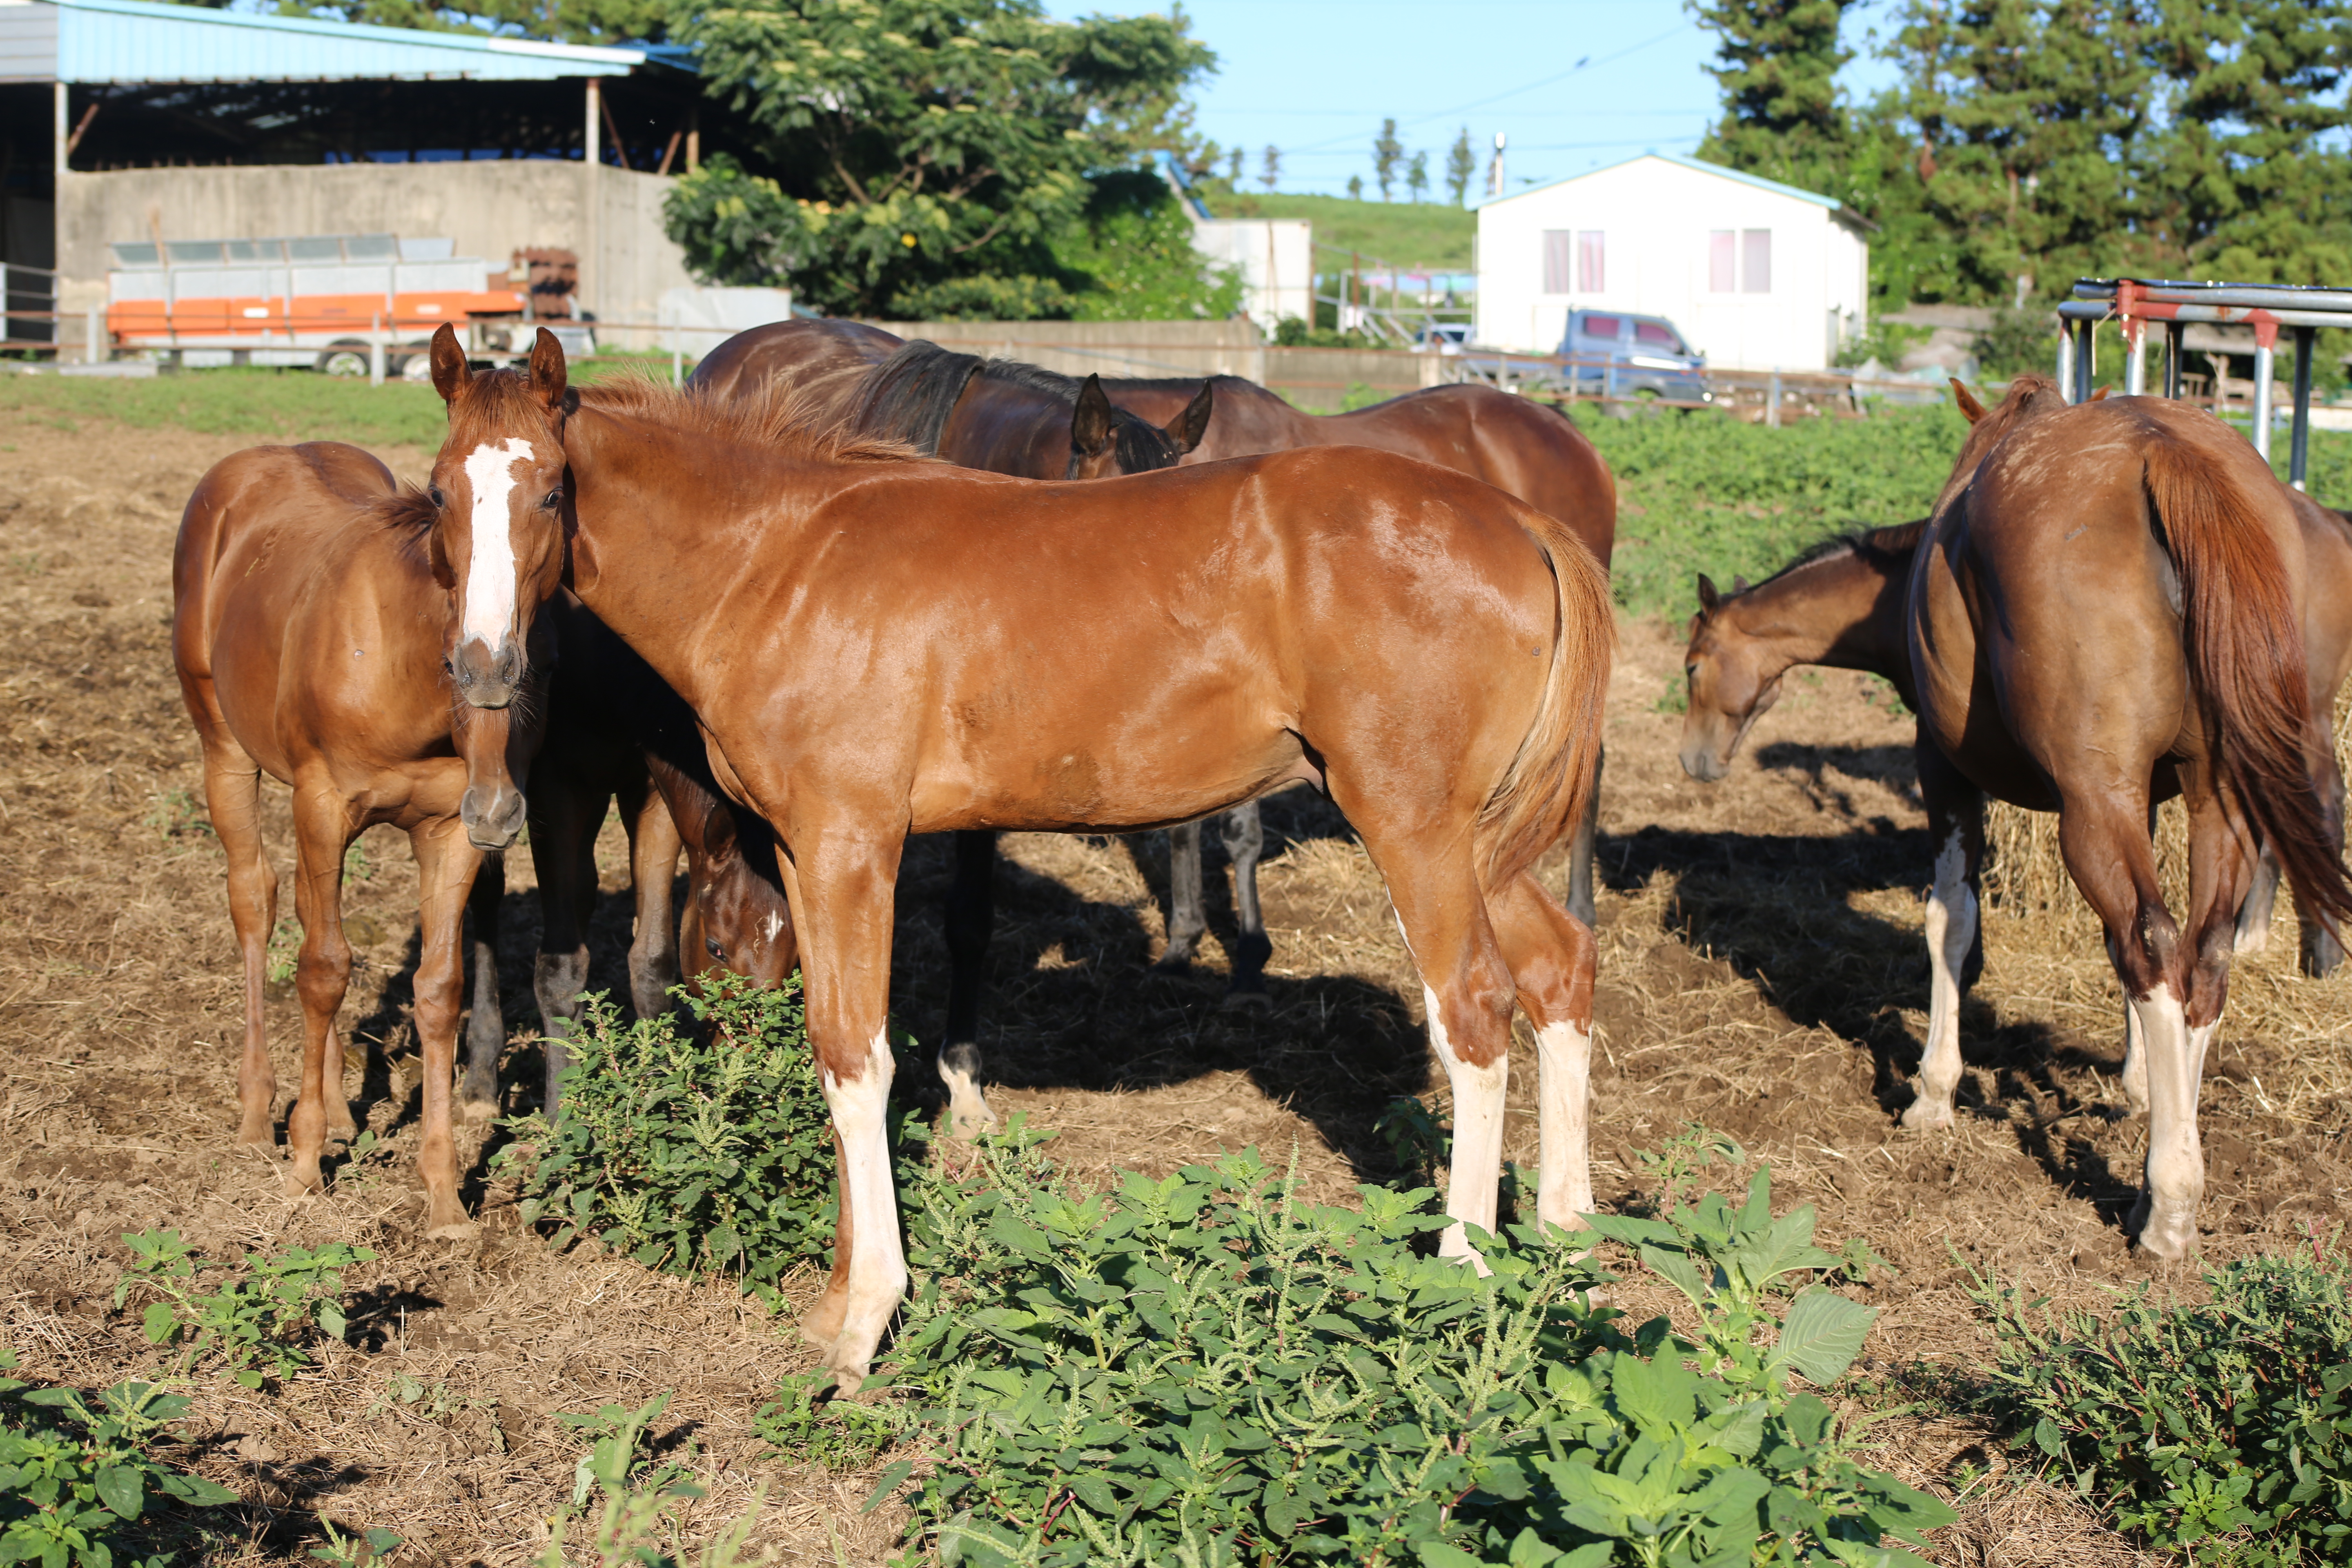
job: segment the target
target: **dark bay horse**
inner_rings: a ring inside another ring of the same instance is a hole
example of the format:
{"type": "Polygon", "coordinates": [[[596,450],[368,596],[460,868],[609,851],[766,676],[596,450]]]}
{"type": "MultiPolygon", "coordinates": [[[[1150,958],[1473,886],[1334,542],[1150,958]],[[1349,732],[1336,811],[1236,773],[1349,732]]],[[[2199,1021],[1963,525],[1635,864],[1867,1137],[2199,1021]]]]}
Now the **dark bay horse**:
{"type": "Polygon", "coordinates": [[[2176,1259],[2193,1248],[2204,1171],[2195,1114],[2202,1064],[2224,1005],[2232,930],[2263,843],[2274,853],[2307,918],[2339,929],[2352,904],[2341,853],[2340,786],[2331,788],[2333,744],[2305,638],[2317,595],[2341,590],[2309,547],[2295,506],[2244,438],[2210,416],[2162,399],[2126,397],[2067,406],[2047,379],[2021,376],[1991,414],[1955,384],[1972,429],[1914,553],[1905,599],[1906,637],[1920,725],[1919,774],[1938,858],[1926,920],[1936,986],[1921,1100],[1948,1108],[1958,1075],[1958,973],[1975,934],[1984,796],[2060,814],[2061,849],[2072,879],[2102,920],[2146,1072],[2150,1124],[2142,1196],[2126,1224],[2151,1255],[2176,1259]],[[2188,809],[2190,889],[2185,922],[2164,906],[2149,831],[2153,804],[2177,790],[2188,809]]]}
{"type": "MultiPolygon", "coordinates": [[[[460,921],[486,849],[504,847],[524,823],[523,783],[540,736],[539,692],[520,654],[530,627],[497,616],[551,587],[562,552],[538,540],[485,571],[489,543],[473,553],[475,594],[461,605],[446,585],[451,558],[434,533],[436,509],[424,493],[400,490],[382,463],[355,447],[324,443],[244,450],[214,466],[191,494],[175,546],[173,651],[184,696],[201,741],[210,816],[227,858],[231,912],[245,965],[246,1017],[238,1142],[268,1145],[275,1086],[265,1037],[263,985],[278,887],[257,825],[262,773],[292,786],[297,852],[295,900],[303,934],[297,979],[305,1024],[300,1093],[288,1118],[289,1191],[320,1191],[324,1138],[356,1131],[342,1086],[343,1055],[336,1026],[352,958],[340,922],[344,852],[366,826],[389,822],[407,831],[419,866],[422,950],[415,980],[415,1025],[424,1064],[422,1171],[432,1237],[470,1234],[458,1197],[451,1117],[452,1075],[465,968],[460,921]],[[454,702],[447,670],[466,663],[470,649],[474,701],[454,702]]],[[[473,1024],[476,1056],[500,1047],[494,967],[473,1024]]],[[[478,936],[495,922],[496,885],[474,900],[478,936]]]]}
{"type": "MultiPolygon", "coordinates": [[[[1216,376],[1207,383],[1217,410],[1203,437],[1181,460],[1192,464],[1322,446],[1355,446],[1398,453],[1480,479],[1554,517],[1572,532],[1605,568],[1612,560],[1616,513],[1614,479],[1589,439],[1556,409],[1483,385],[1450,385],[1421,389],[1354,412],[1325,416],[1304,413],[1267,388],[1234,376],[1216,376]]],[[[1111,402],[1148,421],[1165,419],[1196,392],[1191,380],[1139,379],[1105,382],[1111,402]]],[[[1599,796],[1597,788],[1571,844],[1569,909],[1588,924],[1594,918],[1592,860],[1599,796]]],[[[1226,820],[1225,843],[1238,868],[1244,854],[1254,866],[1262,832],[1254,804],[1226,820]]],[[[1198,868],[1198,826],[1177,851],[1198,868]]],[[[1202,922],[1197,902],[1176,918],[1191,930],[1202,922]]],[[[1255,913],[1254,884],[1248,889],[1253,919],[1255,913]]],[[[1198,889],[1197,868],[1187,885],[1198,889]]]]}
{"type": "Polygon", "coordinates": [[[571,476],[568,517],[515,509],[510,525],[568,544],[573,589],[694,710],[726,794],[754,807],[787,849],[781,867],[798,924],[811,1037],[842,1150],[842,1206],[832,1284],[803,1323],[845,1380],[862,1376],[908,1281],[887,1148],[888,975],[898,862],[908,834],[963,829],[1131,831],[1198,817],[1297,779],[1326,790],[1362,836],[1424,981],[1432,1039],[1454,1087],[1456,1120],[1446,1254],[1471,1256],[1467,1227],[1494,1224],[1511,1009],[1516,999],[1534,1020],[1542,1070],[1539,1217],[1563,1226],[1591,1203],[1584,1124],[1594,942],[1527,869],[1580,816],[1590,786],[1613,630],[1605,573],[1558,521],[1482,484],[1384,453],[1309,451],[1083,485],[1037,484],[904,460],[904,448],[811,433],[787,403],[726,405],[641,384],[549,398],[509,372],[472,373],[446,330],[434,340],[435,381],[450,403],[450,434],[434,469],[457,534],[484,514],[473,477],[488,471],[501,499],[571,476]]]}

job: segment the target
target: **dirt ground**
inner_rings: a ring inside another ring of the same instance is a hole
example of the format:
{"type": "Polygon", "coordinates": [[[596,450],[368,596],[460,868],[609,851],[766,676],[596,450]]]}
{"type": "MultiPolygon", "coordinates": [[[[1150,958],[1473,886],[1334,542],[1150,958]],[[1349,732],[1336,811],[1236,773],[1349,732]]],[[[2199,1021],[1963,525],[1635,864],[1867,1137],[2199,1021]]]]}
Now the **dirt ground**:
{"type": "MultiPolygon", "coordinates": [[[[526,1563],[570,1494],[579,1446],[556,1416],[675,1389],[660,1429],[710,1490],[688,1516],[688,1536],[759,1507],[754,1543],[784,1562],[882,1562],[902,1515],[858,1511],[871,1477],[829,1475],[765,1453],[751,1419],[780,1375],[814,1361],[782,1322],[717,1286],[686,1285],[585,1247],[559,1255],[519,1225],[511,1187],[489,1177],[478,1131],[460,1145],[483,1234],[461,1247],[425,1241],[413,1168],[419,1076],[405,1012],[417,942],[406,846],[385,828],[363,838],[346,907],[358,960],[345,1034],[368,1049],[357,1109],[382,1145],[337,1167],[330,1196],[288,1200],[269,1156],[231,1148],[240,994],[217,846],[201,828],[201,779],[168,658],[169,553],[180,504],[201,470],[238,439],[29,424],[0,436],[0,1338],[33,1375],[91,1388],[162,1364],[111,1299],[126,1230],[174,1226],[212,1255],[344,1239],[380,1254],[353,1273],[352,1342],[268,1396],[200,1379],[183,1459],[244,1495],[235,1561],[302,1561],[328,1521],[397,1531],[403,1563],[526,1563]]],[[[2117,1228],[2136,1180],[2145,1126],[2119,1115],[2120,1003],[2094,931],[2074,914],[1989,920],[1986,975],[1968,1005],[1960,1126],[1927,1135],[1895,1128],[1924,1030],[1927,976],[1918,901],[1930,859],[1912,782],[1908,722],[1859,676],[1797,674],[1726,783],[1697,785],[1675,763],[1679,628],[1629,622],[1609,716],[1595,1095],[1596,1188],[1606,1204],[1637,1189],[1636,1151],[1700,1120],[1771,1163],[1782,1201],[1819,1205],[1826,1240],[1864,1236],[1890,1263],[1865,1365],[1979,1362],[1990,1344],[1961,1289],[1970,1267],[2069,1303],[2151,1277],[2117,1228]]],[[[1249,1143],[1287,1158],[1322,1197],[1386,1168],[1372,1121],[1391,1096],[1437,1088],[1419,1023],[1419,994],[1370,868],[1328,806],[1297,791],[1267,802],[1271,1012],[1223,1012],[1218,946],[1191,976],[1153,973],[1165,889],[1165,841],[1013,837],[1001,877],[986,1047],[995,1104],[1059,1130],[1059,1157],[1083,1177],[1171,1165],[1249,1143]]],[[[2345,1217],[2345,982],[2298,979],[2288,913],[2270,952],[2242,966],[2205,1092],[2207,1258],[2278,1247],[2345,1217]]],[[[1963,1502],[1937,1555],[1950,1564],[2133,1563],[2139,1556],[2059,1493],[2009,1477],[1970,1422],[1898,1415],[1879,1427],[1884,1463],[1963,1502]]],[[[934,1038],[943,1017],[945,844],[919,840],[903,872],[895,1001],[903,1026],[934,1038]]],[[[529,971],[538,921],[526,855],[509,866],[502,967],[509,1098],[537,1078],[529,971]]],[[[628,910],[609,827],[594,981],[619,985],[628,910]]],[[[1532,1052],[1515,1057],[1510,1157],[1533,1162],[1532,1052]]],[[[281,1088],[292,1079],[299,1018],[290,990],[270,1007],[281,1088]]],[[[281,872],[290,861],[282,789],[269,797],[281,872]]],[[[384,453],[404,474],[422,473],[424,453],[384,453]]],[[[1220,876],[1212,929],[1233,931],[1220,876]]]]}

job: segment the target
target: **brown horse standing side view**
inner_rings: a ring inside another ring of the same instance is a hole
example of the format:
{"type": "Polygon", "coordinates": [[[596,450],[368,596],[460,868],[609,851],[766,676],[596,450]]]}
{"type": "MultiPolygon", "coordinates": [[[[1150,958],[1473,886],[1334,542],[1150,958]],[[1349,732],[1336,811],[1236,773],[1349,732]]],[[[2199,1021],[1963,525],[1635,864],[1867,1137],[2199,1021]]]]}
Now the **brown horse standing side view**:
{"type": "MultiPolygon", "coordinates": [[[[1539,1218],[1561,1226],[1591,1204],[1584,1125],[1594,942],[1527,869],[1576,820],[1590,789],[1613,626],[1604,573],[1559,522],[1477,482],[1385,454],[1307,452],[1082,485],[1035,484],[900,459],[902,450],[809,435],[786,407],[724,406],[644,384],[549,398],[508,372],[472,374],[446,330],[434,340],[435,383],[450,404],[451,432],[436,466],[453,533],[497,521],[485,499],[530,493],[570,468],[572,579],[580,599],[677,690],[702,722],[719,781],[775,829],[799,931],[811,1036],[841,1147],[843,1199],[832,1283],[803,1324],[845,1380],[862,1376],[908,1282],[886,1143],[889,960],[897,866],[908,834],[971,828],[1126,832],[1194,818],[1297,779],[1327,790],[1362,837],[1424,982],[1432,1040],[1454,1088],[1456,1116],[1447,1254],[1472,1256],[1468,1227],[1494,1225],[1512,1004],[1530,1012],[1542,1068],[1539,1218]]],[[[556,547],[565,520],[509,506],[510,526],[556,547]]]]}
{"type": "MultiPolygon", "coordinates": [[[[1181,459],[1190,464],[1326,446],[1358,446],[1407,456],[1479,479],[1543,511],[1567,527],[1605,569],[1612,560],[1617,509],[1613,479],[1594,447],[1569,419],[1552,408],[1482,385],[1426,387],[1354,412],[1325,416],[1304,413],[1267,388],[1237,377],[1217,375],[1207,384],[1217,410],[1203,437],[1181,459]]],[[[1150,422],[1165,419],[1195,392],[1196,382],[1140,379],[1106,382],[1111,402],[1150,422]]],[[[1568,908],[1588,924],[1594,919],[1593,854],[1599,798],[1597,787],[1571,843],[1568,908]]],[[[1229,855],[1244,846],[1254,858],[1261,833],[1253,804],[1246,822],[1229,816],[1225,835],[1229,855]]],[[[1188,853],[1198,865],[1198,827],[1194,826],[1188,853]]]]}
{"type": "Polygon", "coordinates": [[[2177,1259],[2193,1248],[2204,1173],[2195,1114],[2202,1064],[2224,1005],[2233,922],[2250,888],[2259,843],[2273,850],[2307,917],[2338,928],[2352,908],[2330,789],[2332,734],[2315,716],[2315,680],[2305,645],[2315,566],[2294,506],[2243,437],[2208,416],[2160,399],[2126,397],[2067,406],[2047,379],[2021,376],[1991,414],[1954,384],[1972,429],[1914,553],[1905,601],[1921,786],[1938,857],[1926,919],[1936,991],[1920,1100],[1947,1116],[1958,1074],[1958,974],[1975,935],[1984,795],[2060,815],[2061,849],[2072,879],[2102,920],[2146,1072],[2150,1124],[2142,1194],[2126,1226],[2152,1255],[2177,1259]],[[2177,789],[2188,808],[2190,889],[2185,925],[2163,903],[2149,831],[2151,806],[2177,789]]]}
{"type": "MultiPolygon", "coordinates": [[[[407,831],[419,866],[422,949],[415,982],[415,1024],[424,1062],[422,1170],[430,1236],[469,1234],[458,1196],[451,1120],[452,1072],[464,977],[461,920],[485,848],[504,847],[524,822],[523,782],[539,739],[539,712],[520,646],[530,628],[510,611],[552,585],[561,549],[509,553],[495,585],[478,569],[470,599],[453,602],[433,506],[422,494],[400,491],[381,462],[356,447],[327,443],[240,451],[208,471],[188,501],[175,550],[173,650],[184,695],[202,743],[209,815],[227,858],[231,912],[244,962],[247,1013],[238,1142],[268,1145],[275,1089],[264,1030],[263,984],[278,886],[258,830],[260,773],[291,785],[297,845],[296,906],[303,934],[297,977],[305,1024],[301,1089],[288,1121],[289,1191],[319,1191],[324,1137],[355,1131],[342,1086],[343,1055],[335,1025],[352,957],[340,923],[344,852],[367,826],[389,822],[407,831]],[[471,668],[470,701],[454,703],[445,665],[471,668]]],[[[499,1039],[493,970],[487,1009],[477,1008],[474,1047],[495,1062],[499,1039]]],[[[476,900],[477,923],[486,931],[495,910],[476,900]]]]}

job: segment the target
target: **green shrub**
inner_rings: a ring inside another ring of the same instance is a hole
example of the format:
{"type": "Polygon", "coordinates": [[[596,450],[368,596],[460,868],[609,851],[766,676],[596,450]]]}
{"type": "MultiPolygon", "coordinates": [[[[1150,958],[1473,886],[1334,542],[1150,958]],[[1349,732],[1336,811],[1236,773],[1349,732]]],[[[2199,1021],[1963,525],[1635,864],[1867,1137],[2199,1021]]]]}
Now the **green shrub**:
{"type": "Polygon", "coordinates": [[[2221,1542],[2231,1561],[2248,1565],[2340,1563],[2352,1555],[2352,1310],[2345,1255],[2333,1238],[2282,1256],[2242,1258],[2203,1274],[2211,1300],[2203,1305],[2156,1304],[2144,1285],[2108,1314],[2055,1312],[1972,1275],[1972,1296],[1992,1319],[2000,1342],[1993,1403],[2082,1493],[2110,1507],[2117,1524],[2167,1548],[2221,1542]]]}
{"type": "Polygon", "coordinates": [[[591,994],[568,1043],[572,1059],[560,1083],[564,1114],[552,1129],[538,1115],[509,1123],[526,1150],[523,1218],[552,1223],[559,1246],[593,1234],[651,1268],[679,1274],[727,1273],[768,1300],[778,1278],[827,1246],[835,1224],[834,1144],[795,980],[772,991],[717,988],[702,998],[676,990],[697,1026],[684,1030],[669,1014],[625,1025],[608,997],[591,994]]]}
{"type": "MultiPolygon", "coordinates": [[[[122,1382],[100,1394],[96,1410],[71,1389],[33,1387],[23,1381],[0,1374],[0,1563],[37,1563],[51,1568],[112,1568],[119,1552],[136,1551],[129,1538],[159,1498],[199,1507],[235,1501],[237,1495],[209,1481],[166,1468],[149,1450],[189,1405],[186,1397],[142,1382],[122,1382]]],[[[123,1560],[149,1568],[169,1562],[171,1552],[123,1560]]],[[[0,1373],[16,1368],[15,1353],[0,1350],[0,1373]]]]}
{"type": "MultiPolygon", "coordinates": [[[[930,1173],[908,1207],[916,1281],[890,1365],[929,1463],[913,1506],[945,1563],[1503,1563],[1519,1568],[1772,1563],[1918,1563],[1898,1542],[1951,1517],[1937,1502],[1857,1466],[1819,1397],[1787,1391],[1790,1370],[1828,1383],[1851,1361],[1871,1313],[1827,1290],[1805,1293],[1776,1324],[1765,1298],[1784,1279],[1840,1264],[1811,1246],[1811,1210],[1772,1219],[1764,1175],[1738,1210],[1712,1196],[1663,1219],[1606,1222],[1699,1304],[1705,1332],[1690,1343],[1658,1318],[1630,1335],[1584,1292],[1607,1277],[1570,1248],[1519,1227],[1481,1241],[1490,1279],[1428,1255],[1430,1192],[1362,1187],[1362,1212],[1300,1203],[1290,1180],[1245,1152],[1155,1181],[1129,1173],[1115,1196],[1065,1192],[1020,1121],[984,1142],[969,1179],[930,1173]]],[[[908,1479],[912,1460],[887,1470],[877,1498],[908,1479]]]]}
{"type": "Polygon", "coordinates": [[[566,1568],[570,1562],[583,1561],[599,1568],[679,1568],[690,1561],[701,1568],[735,1568],[744,1561],[742,1547],[757,1520],[760,1501],[707,1542],[699,1557],[688,1558],[683,1542],[679,1515],[706,1492],[691,1479],[691,1468],[655,1453],[650,1427],[673,1396],[667,1390],[636,1408],[611,1403],[590,1415],[561,1414],[559,1419],[581,1436],[589,1445],[576,1462],[570,1506],[556,1521],[539,1568],[566,1568]],[[567,1525],[583,1521],[585,1555],[567,1550],[567,1525]]]}
{"type": "Polygon", "coordinates": [[[313,1363],[305,1347],[321,1333],[339,1340],[346,1333],[341,1268],[376,1258],[373,1250],[334,1242],[316,1248],[293,1247],[268,1256],[247,1253],[236,1266],[211,1263],[192,1249],[174,1228],[122,1235],[134,1257],[117,1282],[114,1305],[119,1309],[135,1293],[148,1298],[141,1323],[149,1343],[188,1345],[191,1358],[205,1354],[218,1359],[239,1384],[257,1391],[268,1378],[284,1379],[313,1363]],[[199,1290],[198,1275],[215,1269],[226,1274],[211,1291],[199,1290]]]}

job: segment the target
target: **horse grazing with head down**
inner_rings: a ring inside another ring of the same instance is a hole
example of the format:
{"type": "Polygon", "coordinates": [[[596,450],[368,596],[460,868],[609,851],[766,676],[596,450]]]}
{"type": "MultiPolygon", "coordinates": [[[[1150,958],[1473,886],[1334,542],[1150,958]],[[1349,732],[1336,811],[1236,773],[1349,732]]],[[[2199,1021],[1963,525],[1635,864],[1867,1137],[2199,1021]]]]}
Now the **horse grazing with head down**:
{"type": "MultiPolygon", "coordinates": [[[[554,587],[562,542],[485,524],[472,542],[449,540],[439,499],[399,489],[380,461],[353,447],[323,443],[241,451],[213,467],[187,502],[174,553],[173,653],[184,696],[201,741],[210,816],[227,858],[232,919],[244,961],[247,1012],[238,1142],[268,1144],[275,1089],[263,1023],[267,947],[276,921],[277,879],[260,840],[259,777],[265,772],[292,787],[297,848],[295,898],[303,935],[297,976],[305,1025],[301,1089],[288,1119],[289,1191],[319,1191],[324,1137],[356,1131],[342,1086],[343,1054],[335,1026],[352,958],[339,917],[344,852],[363,828],[387,821],[407,831],[419,865],[422,950],[415,983],[415,1024],[424,1062],[422,1170],[431,1236],[469,1233],[458,1197],[450,1112],[457,1026],[465,975],[460,923],[484,851],[510,844],[524,821],[523,782],[540,738],[539,680],[529,655],[532,606],[554,587]]],[[[486,966],[488,1006],[476,1009],[473,1048],[493,1071],[500,1045],[494,966],[486,966]]],[[[495,885],[475,904],[479,933],[493,929],[495,885]]],[[[495,1079],[468,1092],[488,1100],[495,1079]]]]}
{"type": "Polygon", "coordinates": [[[2343,671],[2340,646],[2315,667],[2307,633],[2323,619],[2315,596],[2347,587],[2340,551],[2315,552],[2294,503],[2243,437],[2207,415],[2159,398],[2125,397],[2068,406],[2044,378],[2020,377],[1990,414],[1954,384],[1972,429],[1912,556],[1903,604],[1921,786],[1937,853],[1927,921],[1934,984],[1928,1046],[1910,1124],[1948,1124],[1958,1075],[1958,973],[1975,938],[1984,795],[2060,815],[2061,848],[2071,877],[2101,919],[2126,1000],[2127,1033],[2144,1058],[2150,1127],[2142,1194],[2127,1225],[2151,1254],[2178,1258],[2193,1247],[2204,1172],[2195,1117],[2202,1063],[2223,1009],[2233,927],[2263,843],[2274,853],[2307,919],[2335,928],[2352,912],[2326,702],[2343,671]],[[2188,809],[2190,889],[2184,922],[2162,900],[2149,831],[2153,804],[2178,791],[2188,809]]]}
{"type": "Polygon", "coordinates": [[[863,1375],[908,1281],[887,1149],[888,975],[897,866],[908,833],[966,829],[1129,831],[1195,818],[1298,779],[1325,790],[1349,816],[1385,882],[1425,989],[1432,1038],[1454,1088],[1456,1116],[1446,1254],[1474,1257],[1468,1228],[1494,1224],[1513,1000],[1534,1020],[1542,1070],[1539,1218],[1561,1226],[1591,1205],[1584,1126],[1594,942],[1528,870],[1580,813],[1591,782],[1613,626],[1604,573],[1557,521],[1474,480],[1383,454],[1308,452],[1082,485],[1037,484],[904,460],[904,448],[810,434],[786,405],[726,405],[645,384],[549,398],[510,372],[471,373],[446,330],[434,340],[434,375],[451,409],[436,479],[455,489],[447,518],[488,520],[504,500],[514,528],[569,552],[574,590],[694,710],[726,793],[758,810],[786,850],[781,868],[798,923],[810,1033],[842,1152],[842,1205],[832,1283],[803,1324],[845,1379],[863,1375]],[[512,507],[569,468],[568,516],[512,507]]]}

